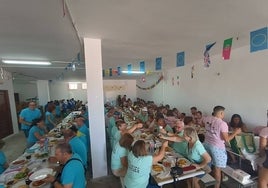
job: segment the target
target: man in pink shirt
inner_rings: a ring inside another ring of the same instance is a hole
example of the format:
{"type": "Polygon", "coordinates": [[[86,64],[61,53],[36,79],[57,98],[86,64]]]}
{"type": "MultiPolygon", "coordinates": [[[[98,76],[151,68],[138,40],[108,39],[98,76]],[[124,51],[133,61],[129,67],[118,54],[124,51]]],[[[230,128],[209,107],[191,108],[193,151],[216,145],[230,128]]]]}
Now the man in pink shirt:
{"type": "Polygon", "coordinates": [[[210,155],[212,158],[212,165],[214,166],[213,175],[217,182],[215,185],[215,188],[219,188],[220,187],[221,177],[221,168],[225,168],[226,167],[227,159],[227,155],[225,147],[225,142],[227,142],[232,139],[238,134],[242,131],[241,130],[240,128],[235,130],[232,134],[228,135],[228,127],[227,123],[223,121],[225,108],[221,106],[215,106],[213,110],[213,114],[214,116],[207,121],[205,125],[206,132],[205,135],[205,141],[204,145],[207,151],[210,155]]]}

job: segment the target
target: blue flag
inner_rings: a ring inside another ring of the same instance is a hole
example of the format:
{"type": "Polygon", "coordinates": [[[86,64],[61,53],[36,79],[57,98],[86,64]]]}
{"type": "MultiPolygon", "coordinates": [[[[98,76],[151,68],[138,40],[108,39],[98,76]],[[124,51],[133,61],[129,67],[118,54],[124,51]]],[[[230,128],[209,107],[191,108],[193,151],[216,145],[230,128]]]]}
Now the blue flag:
{"type": "Polygon", "coordinates": [[[204,65],[205,67],[209,67],[209,66],[211,63],[209,54],[209,50],[217,43],[215,41],[214,43],[206,45],[206,48],[204,52],[204,65]]]}
{"type": "Polygon", "coordinates": [[[185,56],[185,52],[180,52],[178,53],[177,54],[177,61],[176,65],[177,67],[184,66],[185,61],[184,63],[185,56]]]}
{"type": "Polygon", "coordinates": [[[268,48],[267,36],[268,34],[267,34],[268,32],[267,27],[264,27],[264,28],[256,30],[257,31],[252,31],[250,34],[250,52],[253,52],[266,49],[268,48]]]}
{"type": "Polygon", "coordinates": [[[162,57],[160,57],[156,58],[156,59],[155,63],[156,62],[155,66],[155,70],[161,70],[162,68],[162,57]]]}
{"type": "Polygon", "coordinates": [[[140,70],[141,72],[145,72],[145,62],[143,61],[141,62],[140,63],[140,70]]]}
{"type": "Polygon", "coordinates": [[[132,70],[132,65],[130,63],[127,67],[128,74],[131,74],[132,70]]]}
{"type": "Polygon", "coordinates": [[[120,76],[121,74],[121,67],[117,67],[117,75],[120,76]]]}

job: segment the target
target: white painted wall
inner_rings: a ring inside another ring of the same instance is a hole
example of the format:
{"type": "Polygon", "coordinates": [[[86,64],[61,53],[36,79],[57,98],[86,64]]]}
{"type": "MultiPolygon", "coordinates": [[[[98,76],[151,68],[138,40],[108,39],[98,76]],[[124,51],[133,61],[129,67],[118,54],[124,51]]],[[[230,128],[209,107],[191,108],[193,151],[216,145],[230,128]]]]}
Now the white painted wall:
{"type": "Polygon", "coordinates": [[[103,81],[104,97],[104,101],[107,102],[111,102],[114,104],[115,104],[117,96],[120,95],[122,96],[125,95],[133,101],[134,100],[136,100],[136,80],[105,80],[103,81]]]}
{"type": "Polygon", "coordinates": [[[249,46],[245,46],[245,47],[233,50],[231,54],[231,59],[226,61],[222,60],[221,55],[211,56],[212,65],[206,69],[204,68],[202,58],[200,61],[192,63],[186,63],[185,67],[169,69],[164,75],[164,81],[152,90],[142,91],[137,88],[137,97],[143,98],[147,100],[155,100],[158,104],[164,101],[164,104],[169,104],[173,107],[177,107],[182,112],[190,113],[189,107],[195,106],[207,115],[211,114],[212,110],[215,105],[223,105],[226,109],[226,116],[225,120],[229,122],[230,118],[233,113],[239,113],[242,117],[245,123],[251,128],[255,126],[267,124],[267,117],[266,113],[268,108],[268,88],[266,84],[268,80],[268,50],[251,53],[249,51],[249,46]],[[191,68],[193,64],[195,66],[194,77],[195,78],[191,79],[191,68]],[[175,83],[173,87],[172,83],[172,78],[174,78],[175,83]],[[179,81],[179,85],[177,85],[177,81],[179,81]],[[157,98],[162,96],[162,99],[157,98]]]}
{"type": "Polygon", "coordinates": [[[58,81],[53,81],[49,83],[50,95],[51,100],[65,99],[69,99],[73,98],[76,100],[81,100],[85,103],[87,100],[87,91],[83,89],[82,90],[81,82],[86,82],[84,81],[79,82],[77,90],[69,90],[68,87],[68,82],[58,81]]]}
{"type": "Polygon", "coordinates": [[[16,109],[15,105],[14,92],[13,86],[12,79],[8,80],[1,80],[0,85],[0,90],[6,90],[8,91],[9,99],[11,114],[13,128],[13,132],[16,133],[18,133],[19,129],[18,131],[18,123],[16,109]]]}
{"type": "Polygon", "coordinates": [[[13,84],[14,90],[15,93],[19,93],[19,97],[21,102],[23,101],[27,101],[25,100],[29,98],[33,98],[37,96],[38,96],[37,91],[37,86],[35,82],[29,83],[18,83],[14,82],[13,84]]]}
{"type": "MultiPolygon", "coordinates": [[[[136,80],[103,80],[104,98],[104,102],[115,100],[118,95],[122,95],[126,94],[127,96],[133,100],[136,99],[136,80]]],[[[66,82],[54,81],[49,84],[50,88],[50,94],[51,100],[60,99],[65,99],[74,98],[78,100],[81,100],[85,102],[87,101],[87,90],[83,90],[81,86],[81,83],[85,81],[78,82],[78,89],[76,90],[69,90],[68,87],[68,82],[66,82]]]]}

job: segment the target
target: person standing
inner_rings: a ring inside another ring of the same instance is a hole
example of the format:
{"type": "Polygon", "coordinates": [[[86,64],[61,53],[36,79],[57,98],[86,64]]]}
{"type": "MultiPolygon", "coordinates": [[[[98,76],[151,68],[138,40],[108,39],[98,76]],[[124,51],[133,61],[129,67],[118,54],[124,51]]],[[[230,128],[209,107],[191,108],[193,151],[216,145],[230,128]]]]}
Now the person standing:
{"type": "Polygon", "coordinates": [[[235,136],[241,132],[241,128],[236,129],[232,134],[228,134],[228,127],[227,123],[223,121],[225,108],[222,106],[215,106],[213,110],[213,115],[214,115],[211,119],[211,121],[206,123],[205,127],[206,131],[205,136],[205,140],[204,145],[207,151],[210,155],[212,159],[212,164],[214,167],[213,171],[213,175],[217,182],[214,187],[218,188],[220,187],[221,177],[221,168],[225,168],[227,163],[227,154],[225,146],[225,142],[227,142],[234,138],[235,136]]]}
{"type": "Polygon", "coordinates": [[[266,158],[265,159],[265,161],[260,165],[259,170],[258,187],[259,188],[267,188],[268,182],[268,127],[262,129],[259,135],[260,137],[259,145],[259,149],[260,157],[266,158]]]}
{"type": "Polygon", "coordinates": [[[29,131],[32,125],[33,118],[34,119],[36,119],[41,117],[41,113],[39,109],[37,108],[36,107],[36,103],[32,101],[32,102],[29,103],[28,108],[23,109],[20,114],[19,117],[19,123],[21,123],[21,128],[24,132],[26,138],[28,138],[29,134],[29,131]]]}

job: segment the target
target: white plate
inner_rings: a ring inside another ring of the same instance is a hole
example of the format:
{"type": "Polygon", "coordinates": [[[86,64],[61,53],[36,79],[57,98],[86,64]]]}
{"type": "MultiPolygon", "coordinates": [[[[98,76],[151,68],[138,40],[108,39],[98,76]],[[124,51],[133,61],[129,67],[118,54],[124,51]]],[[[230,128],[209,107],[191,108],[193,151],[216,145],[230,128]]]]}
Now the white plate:
{"type": "Polygon", "coordinates": [[[31,181],[36,181],[41,180],[47,177],[48,174],[52,174],[53,173],[53,169],[49,168],[45,168],[40,170],[39,170],[33,173],[29,178],[31,181]]]}
{"type": "Polygon", "coordinates": [[[191,165],[191,163],[188,159],[184,158],[178,158],[177,163],[181,160],[185,161],[185,163],[184,163],[178,166],[182,167],[180,168],[186,167],[191,165]]]}

